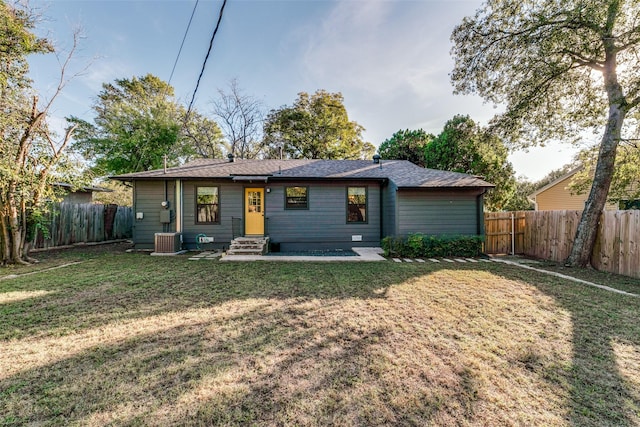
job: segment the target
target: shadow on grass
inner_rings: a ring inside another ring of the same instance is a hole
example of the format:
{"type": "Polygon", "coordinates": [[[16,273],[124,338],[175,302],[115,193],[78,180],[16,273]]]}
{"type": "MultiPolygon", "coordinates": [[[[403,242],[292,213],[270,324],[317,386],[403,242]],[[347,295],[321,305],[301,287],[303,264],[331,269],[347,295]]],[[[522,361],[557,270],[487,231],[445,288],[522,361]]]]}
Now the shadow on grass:
{"type": "MultiPolygon", "coordinates": [[[[573,357],[568,364],[549,363],[535,347],[523,349],[516,366],[567,392],[564,418],[574,425],[633,425],[639,419],[640,395],[620,366],[619,345],[640,349],[639,302],[543,275],[496,264],[466,265],[371,263],[276,263],[233,264],[115,253],[55,272],[0,283],[0,292],[25,292],[25,298],[0,305],[0,346],[8,348],[20,342],[37,363],[0,378],[0,413],[5,417],[0,424],[177,425],[376,425],[473,424],[481,412],[484,373],[462,361],[447,362],[464,340],[449,322],[452,330],[438,329],[451,349],[420,347],[432,335],[430,314],[444,301],[445,294],[426,299],[407,293],[393,307],[413,307],[417,310],[387,312],[392,309],[380,303],[390,298],[390,289],[422,280],[426,276],[450,269],[487,273],[534,287],[571,314],[573,357]],[[419,333],[414,343],[408,348],[399,333],[419,333]],[[37,364],[38,352],[44,352],[48,361],[37,364]],[[51,292],[28,297],[34,291],[51,292]],[[410,359],[434,360],[427,364],[410,359]],[[69,336],[66,346],[59,345],[69,336]]],[[[483,299],[473,301],[481,311],[483,299]]]]}
{"type": "Polygon", "coordinates": [[[56,336],[98,327],[117,321],[140,318],[193,308],[214,307],[231,300],[308,298],[331,299],[356,298],[363,299],[384,297],[387,288],[410,277],[412,273],[400,274],[390,272],[385,263],[365,264],[361,263],[347,264],[306,263],[302,265],[294,263],[222,263],[206,261],[190,262],[183,257],[159,258],[136,254],[116,254],[102,257],[62,269],[0,282],[0,339],[13,339],[47,335],[56,336]]]}
{"type": "Polygon", "coordinates": [[[4,414],[23,414],[5,416],[3,425],[36,423],[98,425],[110,424],[129,425],[283,425],[291,424],[322,425],[328,422],[345,425],[419,424],[440,407],[437,397],[429,396],[427,383],[420,384],[423,391],[410,405],[393,400],[399,391],[384,382],[385,365],[376,369],[379,342],[388,339],[388,331],[381,327],[363,328],[348,321],[354,312],[336,317],[333,311],[337,302],[325,301],[316,305],[301,301],[297,303],[274,302],[274,307],[249,310],[218,321],[192,322],[143,334],[106,338],[104,343],[41,367],[27,370],[0,382],[2,403],[0,408],[4,414]],[[308,318],[326,318],[325,322],[308,325],[308,318]]]}
{"type": "MultiPolygon", "coordinates": [[[[640,312],[640,299],[604,291],[520,269],[491,266],[503,277],[528,283],[550,296],[571,314],[573,357],[571,365],[556,367],[546,374],[550,381],[566,381],[570,387],[569,418],[573,426],[636,426],[640,421],[640,370],[637,364],[640,359],[640,324],[637,319],[640,312]],[[620,349],[628,346],[629,354],[621,354],[620,349]],[[625,364],[624,359],[630,356],[630,361],[625,364]]],[[[532,365],[538,363],[532,354],[532,365]]],[[[623,278],[628,283],[634,279],[623,278]]],[[[639,281],[633,286],[639,286],[639,281]]]]}

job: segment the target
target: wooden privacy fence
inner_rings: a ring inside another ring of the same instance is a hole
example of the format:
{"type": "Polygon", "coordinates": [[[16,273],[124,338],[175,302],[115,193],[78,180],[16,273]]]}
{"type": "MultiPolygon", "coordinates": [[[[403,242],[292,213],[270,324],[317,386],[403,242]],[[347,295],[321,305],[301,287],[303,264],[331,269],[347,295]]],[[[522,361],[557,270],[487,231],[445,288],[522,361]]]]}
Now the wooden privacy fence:
{"type": "Polygon", "coordinates": [[[132,237],[133,215],[132,208],[114,205],[61,203],[54,205],[49,216],[48,235],[47,239],[41,231],[37,233],[31,247],[35,249],[62,246],[78,243],[89,243],[128,238],[132,237]]]}
{"type": "MultiPolygon", "coordinates": [[[[490,254],[511,253],[522,254],[538,258],[561,262],[568,257],[572,248],[577,226],[581,216],[581,211],[559,210],[561,211],[528,211],[485,213],[485,252],[490,254]]],[[[640,278],[640,210],[628,210],[626,211],[604,211],[600,219],[597,240],[591,258],[591,265],[599,270],[640,278]]]]}
{"type": "Polygon", "coordinates": [[[600,221],[598,239],[595,245],[591,262],[593,267],[599,270],[640,278],[640,210],[605,212],[600,221]]]}
{"type": "Polygon", "coordinates": [[[485,253],[492,254],[523,253],[523,242],[525,223],[525,219],[522,212],[492,212],[490,213],[485,213],[485,253]]]}

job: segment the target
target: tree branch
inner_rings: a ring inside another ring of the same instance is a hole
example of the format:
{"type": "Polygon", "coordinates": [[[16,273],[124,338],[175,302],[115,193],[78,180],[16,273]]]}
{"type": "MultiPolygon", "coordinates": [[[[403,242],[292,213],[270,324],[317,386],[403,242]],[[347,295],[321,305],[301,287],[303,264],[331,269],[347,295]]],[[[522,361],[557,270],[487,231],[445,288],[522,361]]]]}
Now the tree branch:
{"type": "MultiPolygon", "coordinates": [[[[79,38],[81,37],[81,30],[75,29],[73,35],[73,42],[71,48],[60,65],[60,73],[56,90],[54,94],[44,107],[43,112],[46,114],[55,100],[63,90],[67,83],[76,77],[83,74],[89,67],[90,63],[85,66],[82,70],[74,74],[70,77],[66,79],[67,70],[72,58],[77,50],[79,38]]],[[[56,55],[59,64],[61,62],[60,57],[56,55]]]]}

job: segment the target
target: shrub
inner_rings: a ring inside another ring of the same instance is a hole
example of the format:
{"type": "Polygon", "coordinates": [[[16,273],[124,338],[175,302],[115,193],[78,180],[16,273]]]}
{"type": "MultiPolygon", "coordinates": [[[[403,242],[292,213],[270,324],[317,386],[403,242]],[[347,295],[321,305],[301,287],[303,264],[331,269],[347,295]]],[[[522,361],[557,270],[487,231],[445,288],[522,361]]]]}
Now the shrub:
{"type": "Polygon", "coordinates": [[[482,244],[484,240],[482,236],[441,236],[425,235],[417,233],[408,235],[406,238],[388,236],[382,239],[381,244],[383,250],[386,256],[411,257],[445,257],[449,256],[468,257],[474,257],[479,256],[482,252],[482,244]]]}
{"type": "Polygon", "coordinates": [[[405,253],[405,244],[403,239],[399,237],[393,237],[389,236],[382,239],[381,244],[382,248],[384,251],[385,256],[402,256],[401,254],[405,253]]]}

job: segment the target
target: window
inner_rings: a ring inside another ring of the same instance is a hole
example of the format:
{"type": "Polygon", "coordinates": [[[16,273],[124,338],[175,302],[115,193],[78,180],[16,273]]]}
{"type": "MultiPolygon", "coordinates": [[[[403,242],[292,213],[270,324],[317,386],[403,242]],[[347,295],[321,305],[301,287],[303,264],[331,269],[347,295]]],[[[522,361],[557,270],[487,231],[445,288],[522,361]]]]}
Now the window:
{"type": "Polygon", "coordinates": [[[252,213],[260,213],[262,210],[262,191],[251,191],[247,190],[247,212],[252,213]]]}
{"type": "Polygon", "coordinates": [[[347,222],[352,222],[359,223],[367,222],[367,187],[348,187],[347,192],[347,203],[348,207],[347,214],[347,222]]]}
{"type": "Polygon", "coordinates": [[[308,209],[308,188],[296,186],[297,187],[285,187],[285,209],[308,209]]]}
{"type": "Polygon", "coordinates": [[[218,187],[196,187],[196,224],[204,224],[219,223],[219,194],[218,187]]]}

